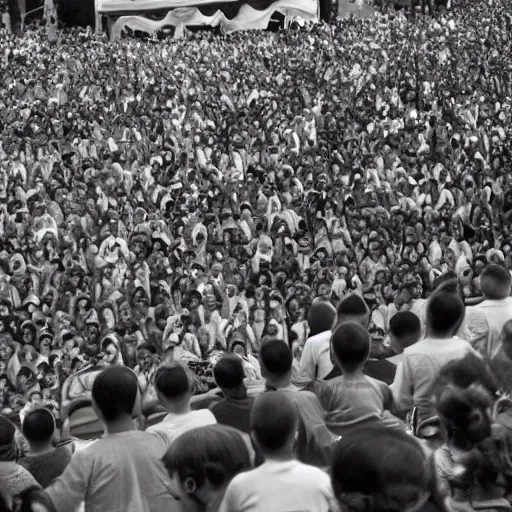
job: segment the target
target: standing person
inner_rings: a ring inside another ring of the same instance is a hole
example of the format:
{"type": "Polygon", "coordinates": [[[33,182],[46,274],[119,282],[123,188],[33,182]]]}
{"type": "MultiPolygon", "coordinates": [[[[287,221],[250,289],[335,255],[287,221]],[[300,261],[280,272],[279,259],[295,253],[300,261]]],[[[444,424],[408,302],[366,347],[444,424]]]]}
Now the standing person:
{"type": "Polygon", "coordinates": [[[421,337],[421,323],[419,318],[413,313],[409,311],[397,312],[391,319],[390,322],[389,334],[391,346],[396,353],[395,356],[388,358],[388,361],[397,365],[403,360],[403,353],[405,349],[419,341],[421,337]]]}
{"type": "Polygon", "coordinates": [[[498,382],[501,391],[508,394],[512,393],[512,320],[508,320],[503,327],[500,343],[500,348],[494,357],[490,360],[489,365],[498,382]]]}
{"type": "Polygon", "coordinates": [[[483,271],[480,277],[480,290],[485,300],[476,306],[472,306],[468,309],[477,311],[483,314],[487,320],[488,328],[488,334],[483,354],[489,358],[493,358],[499,351],[501,345],[500,340],[503,327],[507,321],[512,319],[512,297],[510,297],[512,286],[512,278],[510,273],[505,267],[495,264],[489,264],[483,271]]]}
{"type": "Polygon", "coordinates": [[[76,452],[63,474],[55,480],[46,490],[56,512],[68,512],[74,510],[84,501],[86,512],[171,512],[180,510],[179,503],[171,493],[171,484],[161,460],[166,448],[161,440],[144,432],[136,430],[133,418],[139,416],[140,400],[137,377],[133,371],[123,366],[117,365],[105,369],[96,377],[92,389],[93,408],[104,425],[106,435],[82,450],[76,452]]]}
{"type": "Polygon", "coordinates": [[[193,378],[190,371],[179,363],[174,362],[158,368],[155,374],[154,381],[155,388],[159,401],[168,413],[161,423],[148,427],[147,432],[161,439],[165,445],[165,452],[169,449],[175,439],[184,432],[193,428],[215,424],[217,420],[210,410],[191,410],[191,402],[194,392],[193,378]]]}
{"type": "Polygon", "coordinates": [[[182,512],[217,512],[224,496],[225,491],[234,476],[251,468],[251,458],[247,445],[242,436],[236,429],[221,425],[211,425],[190,430],[178,437],[164,457],[163,462],[171,477],[177,476],[182,512]]]}
{"type": "Polygon", "coordinates": [[[225,354],[215,365],[213,371],[214,378],[217,385],[223,393],[224,398],[210,406],[211,411],[215,417],[218,423],[230,426],[250,435],[250,414],[254,400],[254,398],[247,396],[247,390],[244,383],[245,375],[242,360],[237,356],[233,354],[225,354]]]}
{"type": "Polygon", "coordinates": [[[416,406],[418,411],[418,421],[422,422],[436,415],[433,403],[433,387],[440,370],[444,365],[451,361],[463,358],[468,353],[478,354],[467,341],[454,337],[463,320],[465,311],[464,304],[460,296],[443,291],[434,293],[429,302],[427,312],[427,334],[424,339],[404,350],[402,362],[398,366],[395,380],[391,387],[394,398],[395,412],[402,418],[416,406]]]}
{"type": "Polygon", "coordinates": [[[291,395],[281,392],[268,392],[256,398],[251,415],[251,428],[253,441],[264,455],[265,461],[260,467],[240,474],[233,479],[229,485],[220,508],[220,512],[259,512],[293,510],[303,510],[319,512],[329,512],[333,499],[332,491],[328,475],[317,468],[297,461],[294,454],[298,435],[299,417],[296,404],[291,395]]]}
{"type": "Polygon", "coordinates": [[[56,478],[62,474],[71,460],[72,452],[68,446],[54,447],[53,442],[56,430],[54,416],[49,410],[42,408],[38,408],[28,413],[24,419],[22,427],[22,431],[24,436],[28,442],[30,448],[28,453],[24,458],[20,460],[20,464],[28,470],[42,487],[47,487],[56,478]]]}
{"type": "Polygon", "coordinates": [[[292,368],[293,358],[291,350],[286,343],[280,340],[272,340],[262,345],[260,353],[260,360],[263,376],[266,380],[267,391],[277,390],[288,395],[295,401],[299,414],[299,433],[297,443],[297,458],[302,462],[320,467],[325,467],[329,465],[332,447],[335,437],[326,427],[324,417],[325,413],[316,395],[310,391],[302,390],[292,384],[292,368]]]}

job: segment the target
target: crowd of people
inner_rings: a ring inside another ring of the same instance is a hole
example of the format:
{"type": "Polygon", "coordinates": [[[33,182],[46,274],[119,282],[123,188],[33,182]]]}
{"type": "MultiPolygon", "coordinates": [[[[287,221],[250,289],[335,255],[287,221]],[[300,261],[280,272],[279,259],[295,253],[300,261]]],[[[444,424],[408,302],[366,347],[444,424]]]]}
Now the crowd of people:
{"type": "MultiPolygon", "coordinates": [[[[338,499],[351,510],[376,510],[362,489],[354,503],[348,487],[364,484],[369,467],[345,483],[335,468],[374,449],[365,423],[377,418],[390,450],[410,451],[395,476],[421,458],[407,499],[431,486],[430,459],[403,433],[407,428],[419,435],[434,417],[456,438],[433,464],[449,473],[460,453],[472,452],[472,481],[481,478],[482,452],[472,448],[492,435],[488,408],[494,405],[497,390],[509,391],[511,320],[510,296],[512,184],[507,171],[511,161],[511,18],[506,0],[470,1],[428,17],[388,11],[366,19],[349,18],[280,32],[190,33],[180,40],[124,39],[116,42],[83,29],[65,29],[49,42],[43,29],[30,25],[22,36],[3,34],[0,39],[0,341],[0,461],[15,464],[14,437],[28,461],[26,471],[8,466],[25,483],[51,488],[36,499],[64,511],[83,501],[87,510],[175,510],[173,500],[222,511],[255,510],[275,476],[268,460],[291,462],[298,424],[300,465],[331,466],[332,445],[337,439],[330,480],[309,469],[289,467],[289,481],[317,482],[309,510],[328,510],[338,499]],[[54,467],[65,475],[53,482],[30,458],[53,451],[52,436],[65,425],[62,403],[84,397],[91,399],[108,435],[88,450],[71,455],[72,442],[59,446],[54,467]],[[450,393],[437,395],[433,385],[445,365],[468,354],[470,369],[486,364],[492,386],[458,368],[446,377],[450,393]],[[146,478],[121,502],[111,487],[134,478],[132,461],[147,469],[146,478]],[[130,428],[135,399],[129,392],[133,374],[143,400],[136,424],[157,439],[153,452],[146,434],[130,428]],[[253,435],[247,454],[227,463],[223,457],[240,442],[238,431],[253,435]],[[209,409],[197,410],[183,428],[178,417],[198,404],[188,395],[206,393],[209,409]],[[199,460],[174,438],[182,437],[205,451],[199,460]],[[169,412],[163,424],[144,425],[154,410],[169,412]],[[172,488],[156,454],[182,483],[172,488]],[[69,384],[92,369],[97,378],[69,384]],[[134,449],[124,459],[118,453],[128,442],[134,449]],[[230,478],[256,464],[256,470],[236,476],[223,497],[230,478]],[[484,423],[467,432],[475,413],[484,423]],[[89,478],[103,462],[107,473],[89,478]],[[237,431],[218,429],[216,422],[230,425],[237,431]],[[245,479],[262,481],[259,490],[245,479]],[[456,403],[461,418],[449,412],[456,403]],[[97,397],[102,385],[105,404],[97,397]],[[349,433],[359,442],[349,446],[349,433]],[[121,476],[112,467],[127,469],[121,476]]],[[[508,478],[505,461],[494,473],[508,478]]],[[[451,473],[443,488],[447,497],[453,481],[451,473]]],[[[369,460],[383,469],[388,458],[369,460]]]]}

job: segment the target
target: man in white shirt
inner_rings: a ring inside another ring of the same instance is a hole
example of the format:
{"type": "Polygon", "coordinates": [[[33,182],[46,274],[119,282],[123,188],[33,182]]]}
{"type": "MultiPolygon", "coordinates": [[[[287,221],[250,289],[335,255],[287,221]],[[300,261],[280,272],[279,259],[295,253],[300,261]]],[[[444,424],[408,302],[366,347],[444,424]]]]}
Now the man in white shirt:
{"type": "Polygon", "coordinates": [[[219,512],[286,512],[291,511],[312,512],[329,512],[334,501],[329,476],[320,469],[298,462],[294,456],[294,446],[297,438],[299,421],[296,405],[289,394],[277,391],[264,393],[256,399],[251,414],[251,437],[264,456],[265,462],[258,468],[238,475],[232,480],[227,489],[219,512]]]}
{"type": "Polygon", "coordinates": [[[174,362],[160,367],[156,371],[154,379],[155,388],[159,401],[168,413],[162,422],[148,428],[147,432],[160,438],[165,444],[165,452],[169,449],[174,440],[181,434],[194,428],[211,425],[216,423],[215,417],[211,411],[206,409],[192,411],[190,403],[194,392],[193,387],[193,377],[188,369],[179,363],[174,362]]]}
{"type": "Polygon", "coordinates": [[[480,288],[485,300],[479,304],[468,308],[468,310],[477,312],[484,315],[487,321],[488,329],[488,333],[486,343],[484,349],[484,355],[491,359],[498,354],[501,346],[500,338],[503,327],[507,321],[512,319],[512,296],[511,298],[512,278],[510,273],[506,268],[496,264],[490,264],[483,271],[480,277],[480,288]]]}
{"type": "Polygon", "coordinates": [[[415,407],[417,407],[419,421],[427,420],[436,415],[433,402],[434,385],[440,369],[450,361],[461,359],[469,353],[478,354],[467,341],[454,337],[462,322],[465,310],[463,301],[460,296],[449,292],[441,291],[435,293],[429,301],[427,312],[427,334],[425,338],[404,350],[402,360],[398,366],[396,376],[391,388],[393,395],[396,414],[403,417],[415,407]]]}
{"type": "Polygon", "coordinates": [[[140,414],[140,394],[138,388],[137,377],[134,372],[123,366],[116,365],[103,370],[95,379],[92,390],[93,408],[105,427],[105,436],[82,450],[76,452],[62,475],[53,481],[46,492],[57,512],[73,512],[84,501],[86,512],[181,512],[180,502],[173,496],[170,480],[161,460],[165,451],[165,445],[161,440],[144,432],[136,430],[133,419],[140,414]]]}

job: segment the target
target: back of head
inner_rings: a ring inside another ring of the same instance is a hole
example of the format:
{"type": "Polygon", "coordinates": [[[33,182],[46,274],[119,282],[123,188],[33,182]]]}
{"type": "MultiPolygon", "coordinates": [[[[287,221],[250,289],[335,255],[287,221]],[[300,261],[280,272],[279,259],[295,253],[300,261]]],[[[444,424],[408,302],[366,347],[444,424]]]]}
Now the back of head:
{"type": "Polygon", "coordinates": [[[0,415],[0,462],[6,462],[15,461],[16,457],[15,437],[16,429],[12,422],[7,418],[0,415]]]}
{"type": "Polygon", "coordinates": [[[347,322],[355,322],[360,324],[367,328],[369,324],[370,318],[368,307],[362,297],[354,293],[352,293],[341,300],[337,307],[337,325],[347,322]]]}
{"type": "Polygon", "coordinates": [[[507,346],[508,347],[512,348],[512,319],[507,321],[504,325],[502,329],[501,337],[503,344],[507,346]]]}
{"type": "Polygon", "coordinates": [[[512,278],[509,271],[505,267],[495,264],[491,264],[485,267],[480,277],[480,290],[485,298],[491,300],[502,300],[509,296],[511,292],[512,278]]]}
{"type": "Polygon", "coordinates": [[[462,358],[452,361],[443,366],[440,371],[436,381],[435,395],[438,396],[441,391],[448,386],[452,385],[461,388],[468,388],[473,385],[481,386],[492,396],[496,396],[499,388],[497,380],[487,364],[483,359],[472,353],[469,353],[462,358]]]}
{"type": "Polygon", "coordinates": [[[52,439],[55,429],[55,420],[53,414],[48,410],[44,408],[39,408],[29,412],[23,420],[22,429],[23,434],[28,441],[38,443],[47,442],[52,439]]]}
{"type": "Polygon", "coordinates": [[[291,350],[287,344],[283,341],[274,339],[261,346],[260,355],[260,359],[262,366],[262,371],[267,374],[277,377],[283,377],[289,373],[292,369],[293,357],[291,350]]]}
{"type": "Polygon", "coordinates": [[[181,434],[174,442],[163,458],[164,465],[171,475],[177,473],[182,481],[188,478],[194,479],[195,488],[200,488],[207,479],[216,488],[224,486],[238,473],[251,468],[251,458],[246,444],[240,432],[233,428],[222,425],[211,425],[193,429],[181,434]]]}
{"type": "Polygon", "coordinates": [[[429,300],[427,311],[427,325],[430,335],[442,337],[450,337],[455,335],[463,321],[465,313],[465,306],[460,296],[442,291],[435,293],[429,300]]]}
{"type": "Polygon", "coordinates": [[[357,512],[380,512],[384,510],[391,512],[402,512],[417,505],[425,497],[431,478],[428,460],[423,449],[415,439],[404,432],[384,427],[372,427],[359,430],[339,441],[334,449],[331,477],[334,494],[342,509],[357,512]]]}
{"type": "Polygon", "coordinates": [[[222,389],[235,389],[243,385],[245,375],[242,360],[234,354],[226,354],[218,360],[213,369],[213,373],[216,384],[222,389]]]}
{"type": "Polygon", "coordinates": [[[95,378],[92,389],[92,395],[94,402],[106,421],[113,421],[125,415],[132,415],[136,403],[138,392],[138,381],[135,373],[128,368],[120,365],[116,365],[105,369],[95,378]]]}
{"type": "Polygon", "coordinates": [[[434,280],[433,287],[434,292],[439,291],[442,289],[453,287],[454,282],[458,286],[457,273],[449,271],[439,276],[434,280]]]}
{"type": "Polygon", "coordinates": [[[399,342],[403,349],[412,344],[418,341],[421,336],[421,322],[417,315],[409,311],[397,312],[390,320],[390,332],[399,342]]]}
{"type": "Polygon", "coordinates": [[[177,362],[173,362],[159,367],[155,372],[154,383],[157,392],[167,400],[180,400],[187,397],[193,393],[193,385],[190,373],[183,365],[177,362]]]}
{"type": "Polygon", "coordinates": [[[264,393],[256,398],[252,409],[250,418],[251,430],[257,444],[264,453],[275,453],[287,446],[294,438],[296,434],[299,420],[297,406],[290,394],[277,391],[272,391],[264,393]]]}
{"type": "Polygon", "coordinates": [[[331,339],[331,344],[334,355],[337,361],[343,369],[348,370],[364,365],[369,356],[371,347],[371,339],[367,330],[359,324],[352,322],[348,322],[338,326],[333,333],[331,339]]]}
{"type": "Polygon", "coordinates": [[[308,313],[308,323],[310,330],[309,336],[313,336],[331,330],[335,321],[337,316],[337,312],[333,305],[326,300],[317,297],[313,302],[308,313]]]}

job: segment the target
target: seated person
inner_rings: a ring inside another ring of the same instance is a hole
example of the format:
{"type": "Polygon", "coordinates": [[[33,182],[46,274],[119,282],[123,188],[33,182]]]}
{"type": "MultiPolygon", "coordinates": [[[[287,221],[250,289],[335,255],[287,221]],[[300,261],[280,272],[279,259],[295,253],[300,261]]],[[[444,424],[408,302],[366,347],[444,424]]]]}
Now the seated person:
{"type": "Polygon", "coordinates": [[[342,371],[342,375],[333,379],[317,390],[322,406],[327,412],[325,419],[327,427],[338,436],[342,436],[351,430],[367,424],[381,423],[398,428],[402,428],[401,422],[390,414],[393,401],[391,391],[387,384],[372,378],[364,374],[363,370],[370,353],[371,339],[367,330],[359,324],[351,322],[339,325],[334,331],[331,340],[335,358],[342,371]]]}
{"type": "Polygon", "coordinates": [[[421,337],[421,323],[419,318],[413,313],[408,311],[396,313],[390,320],[390,325],[389,334],[391,346],[397,355],[388,358],[388,361],[397,365],[402,359],[403,350],[419,341],[421,337]]]}
{"type": "Polygon", "coordinates": [[[56,429],[54,416],[50,411],[44,408],[39,408],[28,413],[24,419],[22,426],[22,431],[29,444],[29,451],[26,456],[18,462],[29,471],[43,488],[47,487],[54,479],[61,475],[71,460],[72,452],[68,446],[54,447],[53,442],[56,435],[56,429]]]}

